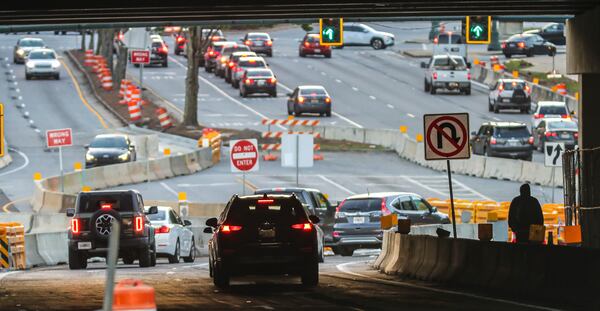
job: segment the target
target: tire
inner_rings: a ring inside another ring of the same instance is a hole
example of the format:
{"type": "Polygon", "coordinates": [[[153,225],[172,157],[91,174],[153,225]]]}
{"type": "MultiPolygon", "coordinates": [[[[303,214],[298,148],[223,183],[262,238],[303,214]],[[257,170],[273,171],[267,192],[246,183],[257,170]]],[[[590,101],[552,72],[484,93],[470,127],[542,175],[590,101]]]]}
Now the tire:
{"type": "Polygon", "coordinates": [[[240,88],[240,96],[244,98],[246,98],[248,94],[245,92],[243,92],[240,88]]]}
{"type": "Polygon", "coordinates": [[[182,53],[181,52],[177,50],[175,50],[174,54],[178,56],[182,53]]]}
{"type": "Polygon", "coordinates": [[[551,57],[556,55],[556,51],[554,51],[550,50],[548,54],[548,56],[550,56],[551,57]]]}
{"type": "Polygon", "coordinates": [[[180,244],[179,240],[177,240],[174,254],[173,255],[169,255],[168,259],[171,264],[179,263],[180,261],[180,244]]]}
{"type": "Polygon", "coordinates": [[[354,249],[347,247],[342,247],[341,246],[340,251],[341,256],[348,257],[352,256],[354,251],[354,249]]]}
{"type": "Polygon", "coordinates": [[[471,95],[471,88],[470,87],[466,89],[465,89],[464,93],[466,94],[464,95],[471,95]]]}
{"type": "Polygon", "coordinates": [[[152,247],[151,260],[151,265],[152,267],[156,266],[157,256],[155,242],[152,247]]]}
{"type": "Polygon", "coordinates": [[[68,253],[69,261],[69,269],[71,270],[75,270],[86,269],[87,267],[87,258],[86,254],[83,254],[73,250],[69,249],[69,255],[68,253]]]}
{"type": "Polygon", "coordinates": [[[299,57],[306,57],[306,55],[304,53],[300,52],[299,53],[299,57]]]}
{"type": "Polygon", "coordinates": [[[331,58],[332,56],[332,54],[330,53],[326,54],[324,54],[325,58],[331,58]]]}
{"type": "Polygon", "coordinates": [[[329,110],[325,113],[326,117],[331,117],[332,113],[331,110],[329,110]]]}
{"type": "Polygon", "coordinates": [[[141,66],[138,64],[134,64],[135,69],[136,68],[139,68],[141,66]]]}
{"type": "Polygon", "coordinates": [[[26,80],[31,80],[32,77],[30,76],[32,75],[26,74],[26,80]]]}
{"type": "Polygon", "coordinates": [[[272,91],[270,94],[271,97],[276,98],[277,96],[277,91],[272,91]]]}
{"type": "Polygon", "coordinates": [[[490,99],[488,97],[488,111],[491,112],[493,111],[493,107],[490,99]]]}
{"type": "Polygon", "coordinates": [[[290,116],[294,114],[292,110],[289,109],[289,106],[288,109],[288,115],[290,116]]]}
{"type": "Polygon", "coordinates": [[[193,238],[192,241],[192,242],[189,255],[185,257],[183,257],[184,262],[189,263],[191,263],[195,261],[196,256],[195,247],[195,242],[193,238]]]}
{"type": "Polygon", "coordinates": [[[424,92],[429,92],[430,90],[429,84],[428,83],[426,79],[424,81],[424,92]]]}
{"type": "Polygon", "coordinates": [[[299,109],[295,104],[294,107],[294,116],[298,117],[301,116],[301,113],[299,109]]]}
{"type": "Polygon", "coordinates": [[[126,256],[122,258],[124,264],[130,265],[134,263],[135,259],[132,257],[130,256],[126,256]]]}
{"type": "Polygon", "coordinates": [[[319,274],[318,263],[315,259],[315,261],[308,264],[306,266],[303,271],[301,275],[301,281],[303,286],[306,287],[313,287],[318,285],[319,279],[319,274]]]}
{"type": "Polygon", "coordinates": [[[429,88],[430,94],[435,95],[436,93],[436,88],[432,85],[430,85],[430,90],[429,88]]]}
{"type": "Polygon", "coordinates": [[[56,79],[54,80],[60,80],[60,74],[56,74],[54,78],[56,79]]]}
{"type": "Polygon", "coordinates": [[[483,155],[486,157],[491,157],[489,153],[487,148],[485,148],[484,151],[483,155]]]}
{"type": "Polygon", "coordinates": [[[205,68],[205,72],[211,72],[211,69],[207,66],[205,64],[204,70],[205,68]]]}
{"type": "Polygon", "coordinates": [[[497,104],[495,103],[493,106],[493,111],[495,114],[499,113],[500,110],[497,104]]]}
{"type": "Polygon", "coordinates": [[[323,248],[321,248],[319,254],[319,258],[318,262],[320,263],[324,263],[325,259],[324,255],[324,251],[323,248]]]}
{"type": "Polygon", "coordinates": [[[531,49],[527,51],[526,56],[528,57],[532,57],[534,56],[533,49],[531,49]]]}
{"type": "Polygon", "coordinates": [[[152,258],[151,260],[152,254],[151,249],[147,246],[145,246],[145,247],[139,250],[139,266],[143,268],[150,267],[152,264],[152,258]]]}
{"type": "Polygon", "coordinates": [[[240,87],[239,81],[235,80],[234,80],[232,84],[233,87],[237,89],[238,88],[240,87]]]}
{"type": "Polygon", "coordinates": [[[225,288],[229,287],[230,280],[230,276],[229,275],[222,266],[222,265],[217,264],[213,269],[213,284],[219,288],[225,288]]]}
{"type": "Polygon", "coordinates": [[[162,67],[166,67],[164,68],[168,67],[168,60],[166,60],[162,63],[162,67]]]}
{"type": "Polygon", "coordinates": [[[385,47],[385,45],[381,39],[377,38],[371,40],[371,45],[375,50],[384,49],[385,47]]]}
{"type": "Polygon", "coordinates": [[[273,56],[272,52],[270,52],[266,54],[268,58],[269,57],[272,57],[273,56]]]}
{"type": "Polygon", "coordinates": [[[532,153],[531,155],[528,156],[522,159],[525,161],[527,161],[531,162],[533,157],[532,153]]]}

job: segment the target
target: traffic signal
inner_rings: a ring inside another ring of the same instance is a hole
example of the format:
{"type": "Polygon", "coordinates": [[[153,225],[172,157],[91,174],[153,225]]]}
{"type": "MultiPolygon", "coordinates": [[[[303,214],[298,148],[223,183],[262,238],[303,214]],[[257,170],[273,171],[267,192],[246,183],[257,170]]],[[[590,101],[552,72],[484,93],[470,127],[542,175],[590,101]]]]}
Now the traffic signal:
{"type": "Polygon", "coordinates": [[[467,43],[482,44],[489,44],[491,41],[491,16],[466,16],[466,39],[467,43]]]}
{"type": "Polygon", "coordinates": [[[327,46],[339,46],[343,45],[343,18],[327,18],[325,19],[320,19],[319,26],[320,24],[320,44],[327,46]]]}

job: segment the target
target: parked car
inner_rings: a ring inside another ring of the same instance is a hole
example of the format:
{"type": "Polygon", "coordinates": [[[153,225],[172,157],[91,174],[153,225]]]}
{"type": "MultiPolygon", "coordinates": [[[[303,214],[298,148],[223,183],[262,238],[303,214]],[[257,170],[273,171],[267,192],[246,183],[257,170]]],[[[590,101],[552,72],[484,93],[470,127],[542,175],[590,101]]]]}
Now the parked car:
{"type": "Polygon", "coordinates": [[[225,70],[225,81],[231,84],[233,73],[236,71],[241,71],[242,69],[237,67],[237,63],[238,63],[240,58],[245,57],[251,57],[256,56],[258,55],[254,52],[243,51],[241,52],[233,52],[229,58],[229,61],[225,70]]]}
{"type": "Polygon", "coordinates": [[[241,57],[236,65],[236,70],[232,72],[232,76],[231,83],[234,88],[239,88],[241,80],[245,70],[250,69],[268,69],[268,65],[262,57],[241,57]]]}
{"type": "Polygon", "coordinates": [[[315,225],[319,223],[319,217],[309,214],[295,195],[256,195],[239,197],[235,195],[227,204],[219,219],[215,218],[207,219],[204,233],[213,233],[208,243],[209,255],[209,271],[214,283],[218,287],[228,287],[231,276],[259,274],[278,274],[299,275],[304,286],[317,286],[319,278],[319,267],[318,232],[315,225]]]}
{"type": "Polygon", "coordinates": [[[543,151],[543,148],[546,142],[561,142],[565,144],[565,149],[569,150],[574,149],[578,142],[578,124],[570,119],[555,119],[547,118],[542,120],[534,130],[534,145],[539,151],[543,151]]]}
{"type": "Polygon", "coordinates": [[[525,123],[517,122],[486,122],[481,125],[479,131],[471,133],[471,146],[473,154],[484,155],[490,157],[505,157],[522,159],[528,161],[532,160],[534,138],[529,131],[525,123]]]}
{"type": "Polygon", "coordinates": [[[256,53],[260,54],[264,54],[269,57],[272,57],[273,49],[273,40],[268,33],[249,32],[241,40],[245,45],[250,47],[250,50],[256,53]]]}
{"type": "Polygon", "coordinates": [[[30,51],[26,58],[25,69],[25,76],[27,81],[35,77],[51,77],[57,80],[61,79],[60,78],[60,74],[61,64],[56,55],[55,51],[51,49],[44,48],[42,49],[37,49],[30,51]]]}
{"type": "Polygon", "coordinates": [[[393,34],[376,30],[366,24],[358,23],[345,23],[343,26],[343,46],[371,46],[375,49],[384,49],[395,44],[395,37],[393,34]]]}
{"type": "Polygon", "coordinates": [[[555,119],[553,118],[569,119],[571,118],[570,114],[568,110],[565,102],[551,101],[541,101],[537,103],[531,119],[531,127],[532,129],[536,128],[543,119],[550,118],[555,119]]]}
{"type": "Polygon", "coordinates": [[[134,190],[112,190],[108,191],[98,191],[80,192],[77,196],[75,203],[75,208],[67,208],[66,215],[71,218],[68,233],[68,257],[70,269],[86,269],[88,257],[108,257],[108,241],[113,229],[113,222],[121,223],[118,256],[126,264],[132,264],[135,260],[139,261],[139,267],[148,267],[156,265],[155,233],[147,215],[157,214],[157,208],[154,206],[145,211],[142,197],[140,193],[134,190]]]}
{"type": "Polygon", "coordinates": [[[564,34],[564,23],[549,23],[544,26],[540,29],[535,29],[526,31],[523,33],[530,34],[536,34],[540,36],[546,40],[556,45],[566,45],[566,38],[564,34]]]}
{"type": "Polygon", "coordinates": [[[429,63],[422,62],[421,67],[425,69],[424,88],[424,92],[430,92],[430,94],[436,94],[438,89],[443,89],[452,91],[456,90],[467,95],[471,95],[471,74],[469,70],[468,65],[461,56],[455,55],[435,55],[430,59],[429,63]]]}
{"type": "Polygon", "coordinates": [[[510,37],[505,41],[501,42],[502,53],[508,58],[512,57],[512,55],[526,55],[527,57],[531,57],[535,55],[545,55],[554,56],[557,50],[555,45],[536,34],[517,34],[510,37]]]}
{"type": "Polygon", "coordinates": [[[330,117],[332,112],[332,100],[330,96],[323,86],[315,85],[303,85],[295,88],[293,92],[288,94],[287,107],[288,115],[292,115],[299,116],[303,113],[316,113],[330,117]]]}
{"type": "Polygon", "coordinates": [[[324,238],[323,242],[325,246],[329,246],[332,241],[333,219],[334,221],[335,206],[330,203],[326,195],[321,192],[320,190],[311,188],[289,187],[282,187],[278,188],[268,188],[255,190],[254,194],[261,195],[265,194],[269,195],[276,194],[286,195],[295,194],[302,204],[306,206],[310,215],[314,215],[319,217],[320,221],[318,225],[323,231],[324,238]]]}
{"type": "Polygon", "coordinates": [[[121,134],[102,134],[96,136],[89,145],[85,145],[86,152],[85,156],[86,162],[86,168],[96,167],[99,166],[113,164],[128,162],[132,162],[136,160],[136,149],[132,142],[127,135],[121,134]]]}
{"type": "Polygon", "coordinates": [[[224,47],[221,52],[221,57],[220,55],[219,61],[214,69],[214,74],[219,77],[225,77],[226,70],[228,67],[232,54],[236,52],[250,52],[250,48],[248,46],[244,45],[235,44],[235,45],[224,47]]]}
{"type": "Polygon", "coordinates": [[[521,79],[500,79],[494,84],[496,85],[490,87],[490,92],[488,98],[488,110],[497,113],[502,109],[519,109],[523,113],[529,113],[531,109],[531,89],[527,83],[527,82],[521,79]]]}
{"type": "Polygon", "coordinates": [[[433,41],[433,55],[457,55],[462,57],[466,63],[467,57],[467,47],[465,38],[459,33],[453,32],[444,32],[435,37],[433,41]]]}
{"type": "Polygon", "coordinates": [[[240,80],[240,96],[245,97],[252,94],[259,93],[266,93],[273,97],[277,97],[277,82],[276,78],[273,73],[270,69],[264,69],[246,69],[240,80]]]}
{"type": "MultiPolygon", "coordinates": [[[[170,263],[179,263],[181,258],[186,262],[194,262],[196,254],[195,249],[195,240],[194,235],[190,229],[191,223],[189,220],[182,220],[171,207],[163,206],[157,206],[157,214],[147,215],[150,221],[155,230],[156,250],[157,257],[167,257],[170,263]]],[[[145,209],[149,211],[150,206],[145,209]]]]}
{"type": "Polygon", "coordinates": [[[39,38],[25,37],[27,38],[22,38],[18,40],[13,50],[13,63],[18,64],[24,64],[25,60],[28,55],[32,50],[41,48],[45,48],[46,46],[43,40],[39,38]]]}
{"type": "Polygon", "coordinates": [[[320,42],[319,34],[307,33],[304,37],[300,42],[299,49],[299,57],[306,57],[306,55],[322,55],[327,58],[331,58],[332,54],[331,48],[329,46],[321,45],[320,42]]]}

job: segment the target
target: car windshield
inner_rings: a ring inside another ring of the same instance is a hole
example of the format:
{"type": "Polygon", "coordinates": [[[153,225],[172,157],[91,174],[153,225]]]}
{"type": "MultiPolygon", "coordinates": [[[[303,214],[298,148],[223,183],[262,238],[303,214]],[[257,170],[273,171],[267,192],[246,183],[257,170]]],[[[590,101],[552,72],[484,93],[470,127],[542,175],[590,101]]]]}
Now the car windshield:
{"type": "Polygon", "coordinates": [[[247,74],[248,77],[272,77],[273,75],[271,71],[267,70],[251,70],[253,71],[248,71],[247,74]]]}
{"type": "Polygon", "coordinates": [[[33,59],[48,60],[56,59],[54,52],[48,51],[34,51],[29,54],[29,59],[33,59]]]}
{"type": "Polygon", "coordinates": [[[245,61],[240,61],[239,64],[240,67],[257,68],[266,67],[266,66],[263,61],[255,60],[243,60],[245,61]]]}
{"type": "Polygon", "coordinates": [[[41,40],[29,39],[27,40],[22,40],[18,43],[22,47],[42,47],[44,46],[44,42],[41,40]]]}
{"type": "Polygon", "coordinates": [[[326,91],[324,89],[320,88],[308,88],[304,89],[301,89],[300,92],[301,95],[318,96],[323,96],[327,95],[326,91]]]}
{"type": "Polygon", "coordinates": [[[319,37],[317,36],[308,36],[306,39],[306,41],[312,43],[319,42],[319,37]]]}
{"type": "Polygon", "coordinates": [[[86,194],[84,193],[79,196],[77,205],[80,213],[93,213],[101,209],[109,210],[122,211],[133,211],[133,205],[132,198],[130,193],[114,194],[86,194]]]}
{"type": "Polygon", "coordinates": [[[340,211],[349,212],[364,212],[379,211],[381,210],[382,200],[381,198],[366,198],[364,199],[350,199],[345,201],[339,209],[340,211]]]}
{"type": "Polygon", "coordinates": [[[548,115],[560,115],[567,114],[567,112],[566,107],[562,106],[541,106],[540,109],[539,113],[541,114],[548,115]]]}
{"type": "Polygon", "coordinates": [[[526,37],[520,34],[517,34],[512,36],[506,41],[516,42],[520,41],[524,41],[526,38],[526,37]]]}
{"type": "Polygon", "coordinates": [[[217,52],[221,52],[223,50],[224,46],[225,45],[214,45],[212,48],[213,51],[217,52]]]}
{"type": "Polygon", "coordinates": [[[443,70],[462,70],[466,69],[466,66],[462,58],[456,57],[445,57],[441,58],[436,58],[434,61],[434,69],[443,70]]]}
{"type": "Polygon", "coordinates": [[[438,44],[463,44],[462,36],[458,35],[440,34],[438,37],[438,44]]]}
{"type": "Polygon", "coordinates": [[[574,122],[561,121],[557,121],[555,122],[548,122],[548,129],[556,130],[559,129],[578,130],[578,125],[574,122]]]}
{"type": "Polygon", "coordinates": [[[101,138],[96,138],[91,142],[90,147],[93,148],[127,148],[127,142],[125,138],[123,137],[99,137],[101,138]]]}
{"type": "Polygon", "coordinates": [[[271,203],[260,203],[260,200],[238,200],[231,206],[227,215],[226,223],[233,224],[242,224],[257,225],[267,221],[275,225],[303,222],[308,219],[307,215],[303,207],[298,200],[292,199],[276,199],[271,203]]]}
{"type": "Polygon", "coordinates": [[[495,134],[494,136],[498,138],[522,138],[531,136],[528,130],[525,126],[521,127],[497,127],[495,130],[495,134]]]}
{"type": "Polygon", "coordinates": [[[522,82],[511,81],[513,82],[504,82],[504,90],[525,89],[526,84],[524,81],[522,82]]]}
{"type": "Polygon", "coordinates": [[[147,217],[148,217],[150,221],[162,221],[166,220],[166,212],[163,210],[157,210],[159,211],[155,214],[148,214],[147,217]]]}
{"type": "Polygon", "coordinates": [[[268,40],[269,38],[270,37],[266,34],[249,34],[248,37],[248,39],[253,40],[268,40]]]}

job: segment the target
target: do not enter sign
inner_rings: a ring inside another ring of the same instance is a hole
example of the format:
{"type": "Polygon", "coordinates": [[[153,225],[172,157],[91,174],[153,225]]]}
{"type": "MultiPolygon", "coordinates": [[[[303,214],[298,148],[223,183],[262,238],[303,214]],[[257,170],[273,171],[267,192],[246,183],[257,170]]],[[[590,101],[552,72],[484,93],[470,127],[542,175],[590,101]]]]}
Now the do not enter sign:
{"type": "Polygon", "coordinates": [[[469,137],[469,118],[467,113],[457,113],[455,114],[437,114],[424,116],[425,148],[425,160],[431,160],[467,159],[470,158],[469,137]]]}
{"type": "Polygon", "coordinates": [[[258,158],[259,154],[256,139],[249,139],[245,140],[235,140],[230,142],[230,150],[231,172],[242,172],[257,171],[259,168],[258,158]]]}

